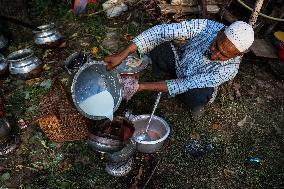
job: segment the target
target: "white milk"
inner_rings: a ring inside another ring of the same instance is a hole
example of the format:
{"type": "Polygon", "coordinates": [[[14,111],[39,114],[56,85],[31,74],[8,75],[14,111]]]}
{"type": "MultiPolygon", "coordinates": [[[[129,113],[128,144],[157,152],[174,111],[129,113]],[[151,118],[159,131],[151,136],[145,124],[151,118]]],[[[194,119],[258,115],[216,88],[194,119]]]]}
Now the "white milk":
{"type": "Polygon", "coordinates": [[[79,107],[85,112],[90,115],[97,116],[104,116],[110,119],[110,120],[114,120],[113,119],[114,100],[111,94],[107,91],[103,91],[99,93],[88,98],[79,104],[79,107]]]}

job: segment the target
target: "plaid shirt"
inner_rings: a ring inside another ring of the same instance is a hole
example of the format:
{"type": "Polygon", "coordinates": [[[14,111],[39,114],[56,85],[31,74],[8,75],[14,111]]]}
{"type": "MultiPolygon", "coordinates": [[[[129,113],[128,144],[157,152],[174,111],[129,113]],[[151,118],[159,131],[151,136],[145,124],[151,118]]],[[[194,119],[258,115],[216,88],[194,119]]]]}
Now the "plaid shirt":
{"type": "Polygon", "coordinates": [[[217,34],[224,26],[223,24],[213,21],[205,19],[195,19],[191,20],[178,23],[157,25],[145,31],[132,40],[138,48],[138,51],[142,54],[147,53],[160,44],[166,41],[171,41],[176,39],[181,40],[189,40],[178,52],[174,48],[175,56],[175,63],[177,79],[167,80],[166,81],[169,93],[173,96],[177,94],[184,93],[190,89],[210,87],[216,87],[229,80],[234,78],[238,71],[240,60],[240,56],[224,61],[211,61],[206,53],[217,34]]]}

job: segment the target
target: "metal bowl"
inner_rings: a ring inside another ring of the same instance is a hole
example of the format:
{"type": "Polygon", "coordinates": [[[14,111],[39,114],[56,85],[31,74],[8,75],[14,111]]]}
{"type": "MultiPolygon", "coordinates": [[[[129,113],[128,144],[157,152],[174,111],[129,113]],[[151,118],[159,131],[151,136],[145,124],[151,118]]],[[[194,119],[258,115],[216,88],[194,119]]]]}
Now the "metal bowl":
{"type": "Polygon", "coordinates": [[[138,136],[145,132],[148,121],[150,117],[150,115],[140,115],[132,118],[131,121],[133,122],[135,129],[135,133],[134,131],[133,137],[136,142],[136,147],[139,152],[148,153],[153,153],[160,149],[162,146],[164,142],[168,137],[170,133],[170,128],[166,121],[160,117],[154,115],[151,121],[150,124],[148,131],[149,135],[151,135],[155,136],[150,138],[154,138],[153,140],[141,141],[138,136]]]}
{"type": "Polygon", "coordinates": [[[103,91],[107,90],[112,96],[114,100],[114,113],[118,108],[122,99],[120,82],[120,78],[118,74],[115,70],[109,71],[106,70],[106,66],[103,62],[95,61],[90,61],[83,65],[74,76],[71,87],[72,98],[75,105],[77,109],[81,114],[90,119],[97,120],[105,119],[107,117],[101,116],[97,116],[91,115],[87,113],[80,108],[79,104],[85,100],[89,97],[97,94],[103,91]]]}
{"type": "Polygon", "coordinates": [[[4,56],[0,54],[0,78],[4,78],[8,76],[9,74],[9,70],[8,63],[4,56]]]}
{"type": "Polygon", "coordinates": [[[1,51],[5,50],[8,45],[8,43],[9,43],[7,38],[5,38],[1,33],[0,35],[0,51],[1,51]]]}
{"type": "Polygon", "coordinates": [[[112,139],[110,138],[102,137],[95,135],[91,134],[88,140],[87,139],[87,144],[94,150],[98,152],[107,153],[107,152],[111,153],[112,152],[116,152],[122,149],[123,147],[123,142],[119,140],[112,139]]]}

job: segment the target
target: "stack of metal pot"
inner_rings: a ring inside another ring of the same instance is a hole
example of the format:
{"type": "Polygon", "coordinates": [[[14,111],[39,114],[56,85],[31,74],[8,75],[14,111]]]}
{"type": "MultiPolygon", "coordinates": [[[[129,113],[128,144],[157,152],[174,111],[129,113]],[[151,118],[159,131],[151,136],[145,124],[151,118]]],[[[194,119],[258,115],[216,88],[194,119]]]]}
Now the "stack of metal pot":
{"type": "Polygon", "coordinates": [[[130,172],[132,168],[134,162],[132,157],[135,151],[136,147],[135,141],[131,138],[134,132],[134,128],[132,123],[122,117],[116,117],[112,122],[109,120],[104,122],[103,124],[99,125],[99,130],[92,134],[87,142],[95,151],[100,152],[105,154],[108,161],[105,168],[108,173],[113,176],[124,176],[130,172]]]}

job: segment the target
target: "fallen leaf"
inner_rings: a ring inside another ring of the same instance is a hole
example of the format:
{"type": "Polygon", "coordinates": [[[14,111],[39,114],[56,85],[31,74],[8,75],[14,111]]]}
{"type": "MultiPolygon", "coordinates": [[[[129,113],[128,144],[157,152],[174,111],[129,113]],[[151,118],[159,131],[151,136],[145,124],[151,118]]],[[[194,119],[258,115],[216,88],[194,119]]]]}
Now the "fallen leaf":
{"type": "Polygon", "coordinates": [[[139,169],[138,173],[134,178],[134,182],[130,187],[130,189],[139,189],[139,187],[137,185],[141,179],[141,177],[143,172],[142,165],[139,169]]]}
{"type": "Polygon", "coordinates": [[[43,57],[43,59],[47,58],[50,54],[51,55],[52,50],[49,49],[45,51],[42,57],[43,57]]]}
{"type": "Polygon", "coordinates": [[[4,173],[1,175],[1,181],[5,181],[10,179],[10,173],[8,172],[4,173]]]}
{"type": "Polygon", "coordinates": [[[44,89],[49,89],[51,87],[52,83],[53,82],[49,79],[45,80],[40,84],[40,86],[46,88],[44,89]]]}
{"type": "Polygon", "coordinates": [[[24,93],[25,97],[24,96],[25,100],[31,99],[30,98],[30,92],[29,91],[25,91],[24,93]]]}
{"type": "Polygon", "coordinates": [[[247,116],[244,117],[246,118],[244,118],[236,124],[239,125],[237,126],[241,127],[245,124],[247,120],[247,116]]]}
{"type": "Polygon", "coordinates": [[[37,82],[41,80],[39,78],[35,78],[35,79],[26,80],[25,83],[27,86],[31,86],[37,82]]]}
{"type": "Polygon", "coordinates": [[[91,45],[90,44],[86,42],[83,42],[79,44],[83,47],[87,47],[91,45]]]}
{"type": "Polygon", "coordinates": [[[59,48],[63,48],[67,46],[66,43],[67,42],[64,42],[60,44],[59,48]]]}
{"type": "Polygon", "coordinates": [[[233,87],[235,91],[235,93],[237,97],[241,97],[240,89],[241,87],[239,83],[234,83],[233,87]]]}
{"type": "Polygon", "coordinates": [[[43,69],[43,70],[47,71],[50,70],[50,66],[47,65],[49,64],[44,64],[43,69]]]}
{"type": "Polygon", "coordinates": [[[190,135],[190,138],[193,139],[198,139],[196,140],[200,139],[200,136],[194,129],[190,135]]]}
{"type": "Polygon", "coordinates": [[[78,33],[73,33],[75,34],[71,35],[71,38],[74,38],[78,36],[78,33]]]}
{"type": "Polygon", "coordinates": [[[256,99],[257,103],[262,104],[264,102],[262,98],[258,97],[256,99]]]}
{"type": "Polygon", "coordinates": [[[220,124],[216,123],[215,122],[212,126],[212,128],[218,130],[220,128],[220,124]]]}
{"type": "Polygon", "coordinates": [[[93,54],[96,58],[97,57],[99,50],[97,47],[93,47],[91,50],[92,56],[93,54]]]}

